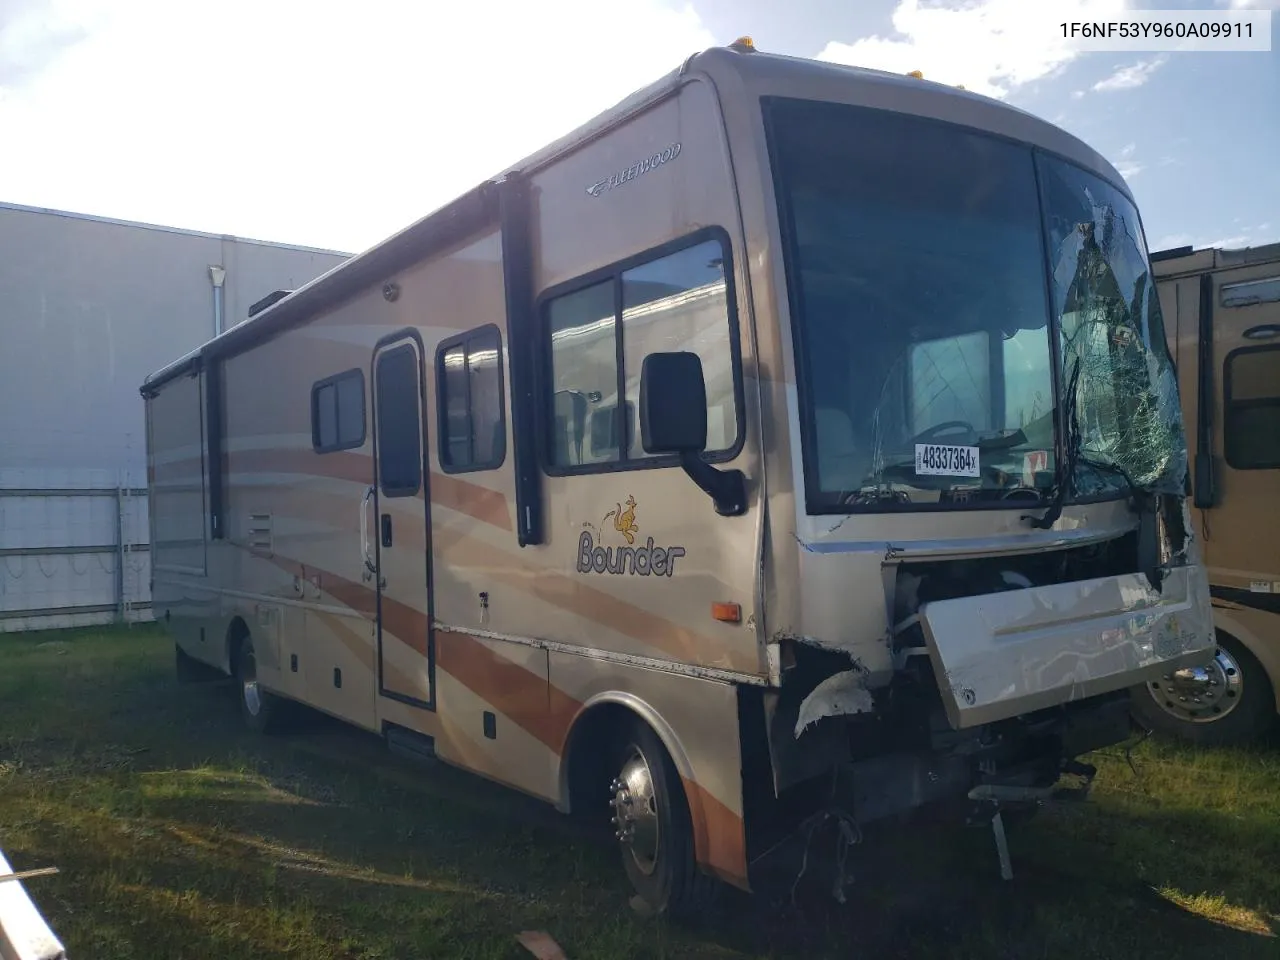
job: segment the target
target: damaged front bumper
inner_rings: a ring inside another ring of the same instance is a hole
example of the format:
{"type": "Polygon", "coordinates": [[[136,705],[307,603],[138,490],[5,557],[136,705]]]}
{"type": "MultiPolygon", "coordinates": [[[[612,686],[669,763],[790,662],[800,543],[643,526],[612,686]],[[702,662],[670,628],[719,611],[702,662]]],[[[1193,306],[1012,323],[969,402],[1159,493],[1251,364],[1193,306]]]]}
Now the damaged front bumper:
{"type": "Polygon", "coordinates": [[[1136,573],[932,602],[920,607],[920,619],[948,720],[957,731],[1131,687],[1173,669],[1198,663],[1211,653],[1215,638],[1204,567],[1189,565],[1168,570],[1159,590],[1154,589],[1145,575],[1136,573]]]}

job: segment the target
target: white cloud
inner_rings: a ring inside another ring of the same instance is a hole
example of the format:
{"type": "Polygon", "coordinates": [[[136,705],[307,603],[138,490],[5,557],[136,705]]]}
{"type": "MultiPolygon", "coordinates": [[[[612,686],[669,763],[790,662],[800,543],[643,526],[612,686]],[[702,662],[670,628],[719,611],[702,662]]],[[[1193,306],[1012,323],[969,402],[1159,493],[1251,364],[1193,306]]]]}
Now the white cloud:
{"type": "Polygon", "coordinates": [[[1133,89],[1140,87],[1149,81],[1156,71],[1167,62],[1167,57],[1158,57],[1148,61],[1143,61],[1118,69],[1110,76],[1094,84],[1092,88],[1095,92],[1106,92],[1133,89]]]}
{"type": "Polygon", "coordinates": [[[1131,143],[1123,148],[1112,162],[1116,169],[1125,180],[1135,178],[1146,166],[1135,159],[1136,145],[1131,143]]]}
{"type": "Polygon", "coordinates": [[[964,85],[967,89],[993,97],[1005,97],[1014,89],[1056,73],[1080,54],[1069,47],[1057,25],[1062,22],[1107,19],[1123,12],[1127,0],[1059,0],[1050,6],[1025,0],[944,0],[926,5],[925,0],[900,0],[891,17],[896,37],[873,36],[846,43],[831,41],[818,55],[818,59],[899,73],[920,70],[928,80],[964,85]]]}
{"type": "Polygon", "coordinates": [[[162,0],[16,0],[28,11],[17,19],[0,16],[0,58],[7,59],[33,35],[70,36],[45,62],[27,64],[10,80],[0,71],[0,189],[5,200],[355,250],[377,241],[576,126],[716,41],[685,0],[629,0],[624,21],[610,21],[593,0],[496,0],[484,4],[412,0],[224,0],[210,7],[162,0]]]}
{"type": "Polygon", "coordinates": [[[1085,95],[1085,91],[1081,90],[1077,90],[1072,92],[1071,97],[1073,100],[1077,100],[1082,99],[1085,95]]]}

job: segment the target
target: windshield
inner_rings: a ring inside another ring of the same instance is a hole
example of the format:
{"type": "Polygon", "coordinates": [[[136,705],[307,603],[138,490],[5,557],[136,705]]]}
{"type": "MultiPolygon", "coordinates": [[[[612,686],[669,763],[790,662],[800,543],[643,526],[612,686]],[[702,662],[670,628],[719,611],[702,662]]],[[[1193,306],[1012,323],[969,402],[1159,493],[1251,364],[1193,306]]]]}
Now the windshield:
{"type": "Polygon", "coordinates": [[[1045,201],[1046,240],[1052,277],[1054,315],[1059,325],[1069,444],[1079,447],[1073,487],[1080,496],[1097,495],[1128,486],[1180,495],[1187,469],[1187,450],[1178,405],[1176,377],[1167,348],[1158,295],[1151,278],[1144,239],[1135,206],[1112,185],[1061,160],[1039,157],[1045,201]]]}
{"type": "Polygon", "coordinates": [[[1159,322],[1157,297],[1146,289],[1146,258],[1135,214],[1119,192],[1059,161],[1041,172],[1031,148],[935,121],[842,105],[774,99],[768,107],[770,146],[787,244],[787,266],[797,345],[797,373],[804,417],[808,503],[820,511],[1046,503],[1058,488],[1057,452],[1072,449],[1056,439],[1060,422],[1079,427],[1075,493],[1113,496],[1127,472],[1138,484],[1177,469],[1173,438],[1181,436],[1177,409],[1154,384],[1173,383],[1162,336],[1150,339],[1159,322]],[[1054,399],[1071,378],[1064,364],[1080,357],[1082,371],[1074,380],[1078,417],[1061,418],[1054,399]],[[1123,349],[1097,349],[1101,315],[1133,332],[1123,349]],[[1109,215],[1110,231],[1077,250],[1070,237],[1109,215]],[[1052,217],[1042,221],[1036,174],[1053,181],[1052,217]],[[1160,422],[1166,440],[1140,442],[1138,431],[1160,422]],[[1135,241],[1132,249],[1119,242],[1114,226],[1122,221],[1135,241]],[[1069,313],[1071,339],[1048,319],[1069,313]],[[1046,262],[1046,234],[1054,252],[1052,277],[1046,262]],[[1085,196],[1116,212],[1098,213],[1085,196]],[[1159,343],[1161,357],[1152,357],[1149,343],[1159,343]]]}

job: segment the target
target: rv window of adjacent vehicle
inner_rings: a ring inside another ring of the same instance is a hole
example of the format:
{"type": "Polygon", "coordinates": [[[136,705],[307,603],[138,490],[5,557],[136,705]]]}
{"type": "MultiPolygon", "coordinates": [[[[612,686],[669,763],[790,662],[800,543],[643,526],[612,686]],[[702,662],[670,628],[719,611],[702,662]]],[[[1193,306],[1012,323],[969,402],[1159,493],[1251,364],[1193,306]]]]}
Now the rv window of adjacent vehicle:
{"type": "Polygon", "coordinates": [[[707,396],[708,435],[706,460],[726,460],[736,453],[742,437],[741,386],[728,244],[721,231],[708,231],[695,238],[608,268],[574,283],[574,289],[549,297],[544,308],[550,352],[549,468],[558,473],[663,465],[671,459],[644,453],[638,420],[640,373],[643,360],[649,353],[686,350],[696,353],[702,360],[707,396]]]}
{"type": "Polygon", "coordinates": [[[499,468],[505,460],[505,430],[501,335],[495,326],[487,326],[444,341],[438,349],[436,365],[439,418],[439,453],[442,469],[448,473],[472,472],[499,468]]]}
{"type": "Polygon", "coordinates": [[[1267,469],[1280,468],[1280,346],[1238,348],[1229,354],[1225,361],[1224,396],[1224,452],[1227,463],[1234,469],[1267,469]]]}
{"type": "Polygon", "coordinates": [[[313,386],[311,407],[313,447],[318,454],[359,447],[365,443],[365,415],[364,378],[361,370],[353,369],[318,382],[313,386]]]}
{"type": "Polygon", "coordinates": [[[420,418],[421,388],[418,353],[412,345],[406,344],[393,348],[379,355],[375,377],[378,474],[383,495],[390,497],[415,497],[421,488],[422,470],[422,431],[420,418]]]}

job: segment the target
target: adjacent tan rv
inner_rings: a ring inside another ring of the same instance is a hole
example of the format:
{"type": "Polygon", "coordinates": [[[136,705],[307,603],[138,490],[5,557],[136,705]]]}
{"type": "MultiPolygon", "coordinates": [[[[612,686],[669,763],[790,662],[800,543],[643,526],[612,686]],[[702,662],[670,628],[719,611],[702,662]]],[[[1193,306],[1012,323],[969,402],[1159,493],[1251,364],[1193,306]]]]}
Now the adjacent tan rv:
{"type": "Polygon", "coordinates": [[[1180,248],[1152,255],[1166,331],[1179,376],[1183,410],[1193,441],[1193,522],[1200,535],[1210,583],[1217,641],[1213,659],[1151,680],[1135,697],[1138,716],[1149,727],[1206,744],[1232,744],[1258,739],[1273,730],[1280,704],[1280,244],[1242,250],[1180,248]]]}
{"type": "Polygon", "coordinates": [[[146,380],[156,612],[173,630],[182,674],[201,662],[237,678],[248,724],[265,730],[295,700],[574,812],[612,818],[627,876],[655,909],[691,910],[724,881],[749,890],[772,853],[825,822],[833,846],[869,823],[937,804],[988,817],[1003,852],[1002,809],[1033,807],[1093,769],[1075,758],[1130,736],[1129,688],[1207,658],[1212,637],[1208,586],[1183,498],[1186,449],[1177,394],[1137,212],[1121,176],[1093,150],[1057,128],[999,102],[914,78],[762,54],[744,43],[705,52],[582,128],[261,312],[146,380]]]}

